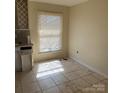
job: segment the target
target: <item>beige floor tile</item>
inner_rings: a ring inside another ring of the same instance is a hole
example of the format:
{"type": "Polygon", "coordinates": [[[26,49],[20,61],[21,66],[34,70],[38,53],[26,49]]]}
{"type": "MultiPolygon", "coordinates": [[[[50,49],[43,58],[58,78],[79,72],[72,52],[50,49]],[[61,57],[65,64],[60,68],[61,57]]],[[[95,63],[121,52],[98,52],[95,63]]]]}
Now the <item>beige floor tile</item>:
{"type": "Polygon", "coordinates": [[[22,84],[25,84],[36,81],[36,78],[34,73],[32,72],[34,71],[29,71],[31,72],[22,72],[21,77],[22,84]]]}
{"type": "Polygon", "coordinates": [[[105,92],[106,93],[108,93],[108,80],[106,79],[104,80],[103,80],[99,83],[97,84],[103,84],[103,85],[105,89],[104,88],[105,92]]]}
{"type": "Polygon", "coordinates": [[[53,70],[59,68],[63,67],[62,66],[61,61],[57,60],[52,60],[54,61],[50,61],[43,63],[37,64],[36,68],[35,66],[34,68],[34,72],[41,72],[53,70]]]}
{"type": "Polygon", "coordinates": [[[21,78],[21,73],[20,72],[16,72],[15,75],[15,93],[22,93],[21,78]]]}
{"type": "Polygon", "coordinates": [[[62,93],[59,89],[58,87],[55,87],[48,89],[42,92],[45,93],[62,93]]]}
{"type": "Polygon", "coordinates": [[[21,87],[21,81],[18,80],[18,82],[16,79],[15,83],[15,87],[18,87],[16,88],[21,87]]]}
{"type": "Polygon", "coordinates": [[[49,63],[41,63],[43,64],[39,64],[37,67],[37,72],[41,72],[50,70],[51,69],[47,67],[49,67],[49,63]]]}
{"type": "Polygon", "coordinates": [[[38,73],[38,65],[37,64],[33,66],[32,70],[35,74],[38,73]]]}
{"type": "Polygon", "coordinates": [[[75,72],[78,76],[82,77],[91,73],[91,71],[90,73],[88,69],[81,69],[75,72]]]}
{"type": "Polygon", "coordinates": [[[50,78],[49,78],[42,80],[38,80],[40,87],[44,90],[48,89],[52,87],[55,87],[56,85],[52,79],[50,78]]]}
{"type": "Polygon", "coordinates": [[[80,70],[81,68],[81,67],[77,65],[73,65],[71,66],[64,66],[64,69],[69,69],[73,71],[80,70]]]}
{"type": "Polygon", "coordinates": [[[93,76],[100,80],[102,80],[107,79],[105,77],[97,73],[93,73],[93,76]]]}
{"type": "Polygon", "coordinates": [[[96,88],[88,87],[86,88],[82,88],[82,93],[97,93],[96,88]]]}
{"type": "Polygon", "coordinates": [[[22,93],[22,88],[20,87],[15,87],[15,93],[22,93]]]}
{"type": "Polygon", "coordinates": [[[84,80],[80,78],[80,79],[75,80],[71,81],[73,82],[74,85],[75,83],[75,87],[76,85],[79,90],[86,87],[90,86],[90,84],[84,80]]]}
{"type": "Polygon", "coordinates": [[[78,71],[73,71],[75,72],[65,73],[64,72],[65,77],[66,77],[70,80],[72,80],[80,78],[80,74],[79,76],[76,72],[78,71]]]}
{"type": "Polygon", "coordinates": [[[96,93],[107,93],[107,88],[106,84],[105,84],[101,82],[100,82],[96,84],[93,84],[91,87],[91,88],[95,88],[96,89],[96,93]]]}
{"type": "Polygon", "coordinates": [[[58,85],[59,89],[63,92],[61,93],[72,93],[77,92],[72,89],[73,88],[71,84],[67,83],[65,83],[63,84],[58,85]]]}
{"type": "MultiPolygon", "coordinates": [[[[66,88],[66,86],[70,88],[73,92],[73,93],[77,93],[77,91],[79,91],[76,84],[72,81],[69,81],[63,84],[66,88]]],[[[61,84],[60,83],[60,85],[61,85],[61,84]]]]}
{"type": "Polygon", "coordinates": [[[64,73],[69,73],[75,71],[80,70],[80,68],[76,66],[73,66],[69,67],[64,67],[64,73]]]}
{"type": "Polygon", "coordinates": [[[73,63],[69,61],[64,61],[62,62],[63,66],[69,66],[73,65],[73,63]]]}
{"type": "Polygon", "coordinates": [[[103,92],[105,92],[105,88],[103,87],[104,88],[100,87],[96,89],[98,91],[102,93],[103,92]]]}
{"type": "Polygon", "coordinates": [[[41,90],[38,84],[38,83],[35,82],[27,85],[23,85],[22,87],[23,91],[23,93],[37,93],[41,92],[41,90]]]}
{"type": "Polygon", "coordinates": [[[21,81],[16,81],[15,84],[15,93],[22,93],[22,90],[21,81]]]}
{"type": "Polygon", "coordinates": [[[63,66],[61,62],[62,61],[57,60],[53,60],[55,61],[50,62],[48,67],[51,69],[61,68],[63,66]]]}
{"type": "Polygon", "coordinates": [[[83,77],[81,78],[83,79],[88,82],[88,83],[92,85],[93,84],[100,82],[99,79],[95,78],[92,74],[88,74],[90,75],[86,75],[83,77]]]}
{"type": "Polygon", "coordinates": [[[80,92],[78,86],[74,83],[71,81],[72,82],[68,84],[71,84],[69,85],[74,93],[79,93],[80,92]]]}
{"type": "Polygon", "coordinates": [[[45,79],[50,78],[50,75],[46,75],[49,73],[45,72],[43,73],[41,72],[39,73],[37,73],[36,76],[37,80],[41,80],[45,79]]]}
{"type": "Polygon", "coordinates": [[[104,82],[102,83],[108,84],[108,79],[105,79],[101,81],[104,82]]]}
{"type": "Polygon", "coordinates": [[[37,80],[43,80],[51,77],[49,76],[51,75],[45,75],[47,76],[38,77],[37,80]]]}
{"type": "Polygon", "coordinates": [[[54,81],[56,84],[61,84],[67,82],[68,80],[62,73],[59,73],[51,75],[51,77],[54,81]]]}

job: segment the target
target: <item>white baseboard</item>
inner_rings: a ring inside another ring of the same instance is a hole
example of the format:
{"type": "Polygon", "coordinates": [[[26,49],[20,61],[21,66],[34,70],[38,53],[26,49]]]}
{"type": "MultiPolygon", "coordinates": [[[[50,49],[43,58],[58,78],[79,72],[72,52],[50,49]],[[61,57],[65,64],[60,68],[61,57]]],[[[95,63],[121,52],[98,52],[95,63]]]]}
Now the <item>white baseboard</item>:
{"type": "Polygon", "coordinates": [[[70,56],[69,58],[75,61],[76,62],[77,62],[82,65],[97,73],[105,77],[106,78],[107,78],[109,77],[105,74],[94,68],[90,66],[78,59],[74,57],[70,56]]]}

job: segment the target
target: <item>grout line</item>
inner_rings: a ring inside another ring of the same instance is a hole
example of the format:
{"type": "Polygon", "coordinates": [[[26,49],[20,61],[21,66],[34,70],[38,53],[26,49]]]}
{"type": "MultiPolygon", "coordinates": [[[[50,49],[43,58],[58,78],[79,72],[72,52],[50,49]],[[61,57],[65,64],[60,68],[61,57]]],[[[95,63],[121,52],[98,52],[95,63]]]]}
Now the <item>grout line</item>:
{"type": "MultiPolygon", "coordinates": [[[[57,87],[56,83],[54,81],[51,77],[47,77],[49,78],[41,79],[42,80],[49,79],[50,79],[54,82],[55,86],[51,86],[51,87],[46,89],[42,89],[42,92],[52,88],[55,87],[57,87]]],[[[40,85],[38,81],[37,79],[37,81],[39,85],[40,87],[40,85]]],[[[39,81],[40,81],[40,80],[39,80],[39,81]]]]}
{"type": "Polygon", "coordinates": [[[33,70],[32,70],[34,77],[35,75],[36,82],[39,88],[40,88],[40,92],[42,92],[43,93],[43,92],[42,88],[41,88],[39,83],[37,79],[33,70]]]}
{"type": "MultiPolygon", "coordinates": [[[[80,90],[79,89],[76,85],[75,88],[76,86],[76,91],[74,90],[73,89],[69,84],[69,87],[74,93],[78,91],[80,91],[83,92],[80,90]]],[[[68,81],[64,83],[66,83],[71,82],[78,79],[81,79],[81,77],[71,80],[70,80],[66,77],[68,80],[68,81]]],[[[57,84],[57,86],[61,85],[63,84],[57,84]]],[[[90,84],[87,82],[86,82],[86,83],[90,84]]],[[[64,76],[65,76],[65,75],[64,74],[64,76]]]]}
{"type": "Polygon", "coordinates": [[[61,89],[59,88],[57,84],[52,77],[50,77],[55,84],[58,89],[59,89],[59,91],[63,93],[61,89]]]}

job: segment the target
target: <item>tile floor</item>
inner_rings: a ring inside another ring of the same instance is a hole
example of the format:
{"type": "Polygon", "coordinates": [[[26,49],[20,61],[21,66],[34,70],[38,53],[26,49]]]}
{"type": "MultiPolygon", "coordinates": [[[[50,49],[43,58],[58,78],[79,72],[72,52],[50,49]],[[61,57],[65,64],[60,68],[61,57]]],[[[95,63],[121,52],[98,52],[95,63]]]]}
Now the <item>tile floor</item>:
{"type": "Polygon", "coordinates": [[[67,60],[52,60],[40,63],[36,63],[33,68],[32,71],[26,72],[16,72],[16,76],[15,91],[17,93],[107,93],[108,82],[107,78],[104,77],[90,70],[84,66],[81,65],[76,62],[73,61],[75,60],[69,59],[67,60]]]}

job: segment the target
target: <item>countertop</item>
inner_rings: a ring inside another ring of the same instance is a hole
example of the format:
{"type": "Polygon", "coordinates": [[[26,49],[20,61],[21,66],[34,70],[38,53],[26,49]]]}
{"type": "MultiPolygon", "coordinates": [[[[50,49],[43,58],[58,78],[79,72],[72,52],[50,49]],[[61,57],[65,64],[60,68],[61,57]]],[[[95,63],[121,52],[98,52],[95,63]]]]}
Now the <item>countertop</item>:
{"type": "Polygon", "coordinates": [[[15,47],[24,47],[33,46],[33,44],[31,43],[29,44],[15,44],[15,47]]]}

